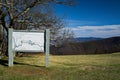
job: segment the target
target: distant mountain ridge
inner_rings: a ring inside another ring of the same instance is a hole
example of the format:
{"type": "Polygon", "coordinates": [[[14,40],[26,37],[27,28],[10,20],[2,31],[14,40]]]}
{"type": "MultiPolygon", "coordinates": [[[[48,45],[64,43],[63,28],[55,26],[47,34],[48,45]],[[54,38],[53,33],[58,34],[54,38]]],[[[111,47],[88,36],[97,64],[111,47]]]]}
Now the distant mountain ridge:
{"type": "Polygon", "coordinates": [[[76,37],[78,38],[73,38],[69,41],[74,42],[86,42],[90,41],[101,40],[105,38],[93,37],[76,37]]]}
{"type": "Polygon", "coordinates": [[[120,36],[116,37],[106,38],[105,39],[97,40],[82,42],[73,42],[67,43],[63,45],[60,47],[51,46],[51,53],[53,54],[68,55],[83,54],[100,54],[107,53],[120,52],[120,36]]]}

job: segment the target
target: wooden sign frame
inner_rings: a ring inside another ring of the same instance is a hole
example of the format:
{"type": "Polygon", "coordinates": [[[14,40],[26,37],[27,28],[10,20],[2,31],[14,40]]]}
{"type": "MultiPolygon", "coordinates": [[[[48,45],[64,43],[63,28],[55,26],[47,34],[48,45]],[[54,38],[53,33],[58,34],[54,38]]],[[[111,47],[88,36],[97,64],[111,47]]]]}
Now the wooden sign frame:
{"type": "MultiPolygon", "coordinates": [[[[12,46],[13,42],[12,44],[13,37],[12,39],[13,33],[14,32],[35,32],[38,33],[36,32],[43,33],[44,33],[44,39],[45,43],[44,46],[45,60],[45,66],[48,67],[49,65],[49,58],[50,48],[49,50],[50,44],[49,46],[50,42],[50,30],[49,29],[43,30],[15,30],[11,28],[9,28],[8,37],[8,66],[10,67],[14,65],[13,62],[14,62],[14,58],[13,53],[15,52],[19,52],[14,50],[13,50],[12,46]]],[[[24,52],[37,52],[35,51],[21,51],[24,52]]]]}

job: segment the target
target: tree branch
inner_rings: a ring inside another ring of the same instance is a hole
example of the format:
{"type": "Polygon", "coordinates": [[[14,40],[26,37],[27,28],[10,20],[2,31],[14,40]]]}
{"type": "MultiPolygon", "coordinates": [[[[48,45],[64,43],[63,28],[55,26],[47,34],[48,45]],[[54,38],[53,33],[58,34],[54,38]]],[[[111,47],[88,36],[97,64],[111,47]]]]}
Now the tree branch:
{"type": "Polygon", "coordinates": [[[1,5],[5,7],[9,8],[9,6],[5,4],[1,3],[0,4],[1,5]]]}
{"type": "Polygon", "coordinates": [[[27,7],[25,7],[27,8],[22,11],[24,12],[22,12],[15,17],[13,18],[17,18],[25,14],[26,13],[33,7],[40,3],[40,0],[35,1],[33,4],[32,4],[27,7]]]}

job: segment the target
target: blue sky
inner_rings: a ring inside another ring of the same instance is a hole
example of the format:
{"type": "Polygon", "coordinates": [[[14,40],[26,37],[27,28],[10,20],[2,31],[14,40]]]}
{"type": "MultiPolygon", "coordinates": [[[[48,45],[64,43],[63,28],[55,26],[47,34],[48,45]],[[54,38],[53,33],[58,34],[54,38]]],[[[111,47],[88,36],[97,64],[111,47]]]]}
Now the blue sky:
{"type": "Polygon", "coordinates": [[[107,37],[120,36],[120,0],[76,0],[76,5],[74,6],[68,6],[60,5],[56,5],[54,11],[56,15],[62,18],[65,22],[67,27],[74,31],[75,35],[75,37],[102,37],[106,38],[107,37]]]}

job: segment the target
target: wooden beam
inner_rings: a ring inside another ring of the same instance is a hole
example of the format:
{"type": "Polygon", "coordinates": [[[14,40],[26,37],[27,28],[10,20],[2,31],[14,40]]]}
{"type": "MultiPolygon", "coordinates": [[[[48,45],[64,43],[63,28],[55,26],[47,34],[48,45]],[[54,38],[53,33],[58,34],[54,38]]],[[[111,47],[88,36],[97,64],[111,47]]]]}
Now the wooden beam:
{"type": "Polygon", "coordinates": [[[13,56],[12,43],[12,37],[13,29],[11,28],[9,28],[8,39],[9,40],[8,43],[8,59],[9,57],[8,61],[8,65],[9,67],[13,66],[13,56]]]}
{"type": "Polygon", "coordinates": [[[50,48],[49,50],[50,44],[50,30],[48,29],[46,29],[46,34],[45,32],[46,38],[45,36],[46,41],[45,39],[46,42],[45,49],[46,61],[44,62],[46,62],[45,66],[48,67],[49,67],[49,58],[50,48]]]}

